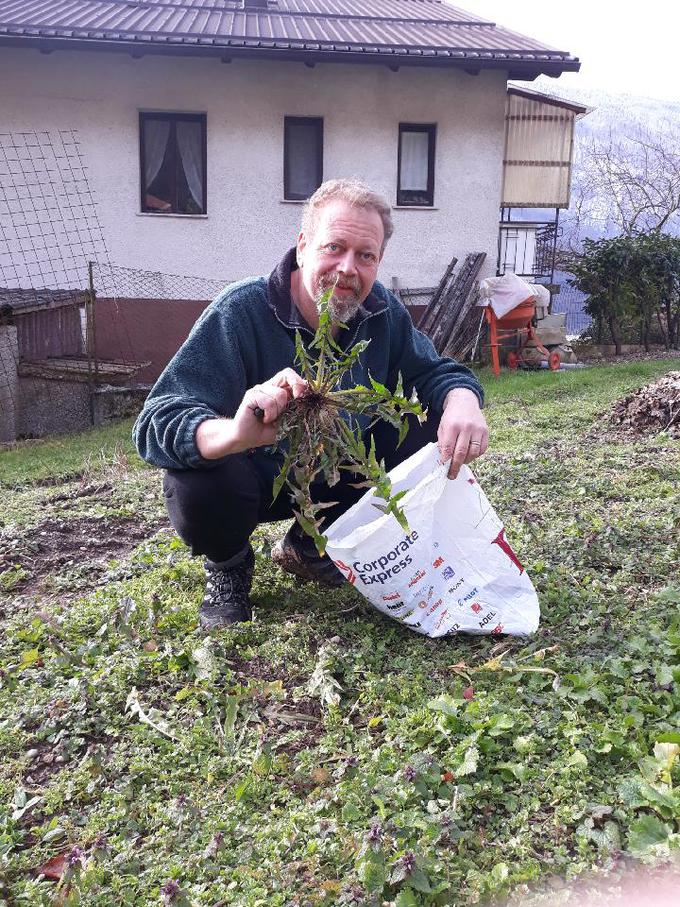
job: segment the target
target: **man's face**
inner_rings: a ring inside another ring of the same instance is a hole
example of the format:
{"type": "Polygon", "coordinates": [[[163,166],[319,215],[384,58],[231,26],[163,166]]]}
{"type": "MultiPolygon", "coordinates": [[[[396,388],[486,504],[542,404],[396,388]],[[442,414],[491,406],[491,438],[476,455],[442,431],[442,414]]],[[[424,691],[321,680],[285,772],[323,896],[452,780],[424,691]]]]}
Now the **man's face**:
{"type": "Polygon", "coordinates": [[[301,232],[298,241],[298,259],[300,266],[302,293],[317,306],[325,290],[335,285],[335,292],[329,303],[331,318],[335,321],[349,322],[369,294],[377,275],[384,235],[382,220],[376,211],[354,207],[342,200],[332,200],[320,210],[316,228],[310,237],[301,232]]]}

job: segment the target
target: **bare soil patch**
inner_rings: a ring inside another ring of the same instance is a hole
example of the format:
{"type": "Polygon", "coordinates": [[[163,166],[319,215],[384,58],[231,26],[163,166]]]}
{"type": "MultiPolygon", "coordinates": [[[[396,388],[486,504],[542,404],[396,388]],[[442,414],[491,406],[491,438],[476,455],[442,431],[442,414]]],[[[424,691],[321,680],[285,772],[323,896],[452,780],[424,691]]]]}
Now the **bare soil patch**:
{"type": "Polygon", "coordinates": [[[165,521],[142,522],[138,517],[116,516],[85,516],[69,518],[50,517],[34,527],[14,535],[6,534],[0,541],[0,572],[16,566],[26,571],[26,577],[16,584],[12,591],[23,594],[40,591],[45,579],[81,567],[86,569],[93,583],[106,571],[109,560],[124,556],[163,525],[165,521]]]}
{"type": "Polygon", "coordinates": [[[614,406],[609,418],[610,422],[626,433],[637,437],[667,431],[674,438],[680,438],[680,370],[669,373],[654,383],[645,386],[618,401],[614,406]]]}

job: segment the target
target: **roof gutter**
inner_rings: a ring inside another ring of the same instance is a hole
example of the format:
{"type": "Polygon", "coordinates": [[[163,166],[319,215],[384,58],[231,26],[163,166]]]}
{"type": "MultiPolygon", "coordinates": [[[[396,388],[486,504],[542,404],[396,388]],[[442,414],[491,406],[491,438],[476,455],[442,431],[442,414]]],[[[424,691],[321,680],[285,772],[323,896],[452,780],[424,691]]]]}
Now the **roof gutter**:
{"type": "Polygon", "coordinates": [[[236,59],[258,59],[297,62],[313,65],[320,63],[350,63],[384,65],[394,69],[407,66],[457,68],[475,73],[483,69],[508,71],[508,78],[531,81],[541,74],[556,77],[565,72],[576,72],[581,68],[578,58],[557,56],[553,58],[543,53],[524,56],[519,52],[461,51],[438,49],[378,48],[378,46],[357,50],[348,45],[346,50],[337,47],[312,49],[296,46],[299,42],[292,42],[290,47],[262,46],[271,43],[253,39],[233,40],[220,44],[211,39],[168,39],[164,42],[144,40],[114,40],[61,36],[23,35],[0,33],[0,46],[31,48],[46,53],[62,50],[77,51],[101,51],[128,54],[136,58],[148,55],[205,57],[220,58],[226,62],[236,59]]]}

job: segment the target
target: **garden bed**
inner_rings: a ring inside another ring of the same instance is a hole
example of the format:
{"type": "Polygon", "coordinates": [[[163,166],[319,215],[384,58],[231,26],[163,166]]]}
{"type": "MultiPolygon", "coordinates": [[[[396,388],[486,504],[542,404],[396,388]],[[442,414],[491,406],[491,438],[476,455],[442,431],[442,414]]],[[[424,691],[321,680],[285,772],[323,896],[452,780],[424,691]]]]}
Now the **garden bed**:
{"type": "Polygon", "coordinates": [[[475,470],[540,594],[543,622],[531,640],[459,637],[437,641],[423,639],[370,611],[350,586],[334,591],[299,585],[272,566],[268,550],[284,526],[263,527],[256,536],[255,622],[206,638],[196,630],[203,569],[166,527],[158,473],[139,465],[130,447],[128,426],[0,451],[2,582],[0,685],[0,894],[8,903],[53,904],[58,888],[64,904],[329,905],[464,905],[487,901],[527,905],[615,901],[634,864],[661,863],[652,880],[671,871],[679,840],[680,603],[677,492],[680,481],[680,447],[665,431],[620,435],[609,422],[617,400],[678,367],[671,359],[556,373],[528,373],[486,379],[491,450],[475,470]]]}

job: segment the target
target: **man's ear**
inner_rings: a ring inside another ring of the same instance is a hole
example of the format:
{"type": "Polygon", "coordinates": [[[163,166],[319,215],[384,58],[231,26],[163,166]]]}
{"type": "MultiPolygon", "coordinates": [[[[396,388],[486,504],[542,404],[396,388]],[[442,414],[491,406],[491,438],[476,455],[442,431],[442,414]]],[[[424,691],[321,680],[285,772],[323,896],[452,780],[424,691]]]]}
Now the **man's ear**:
{"type": "Polygon", "coordinates": [[[302,267],[303,261],[303,253],[306,246],[306,239],[303,231],[298,234],[297,245],[296,258],[298,267],[302,267]]]}

